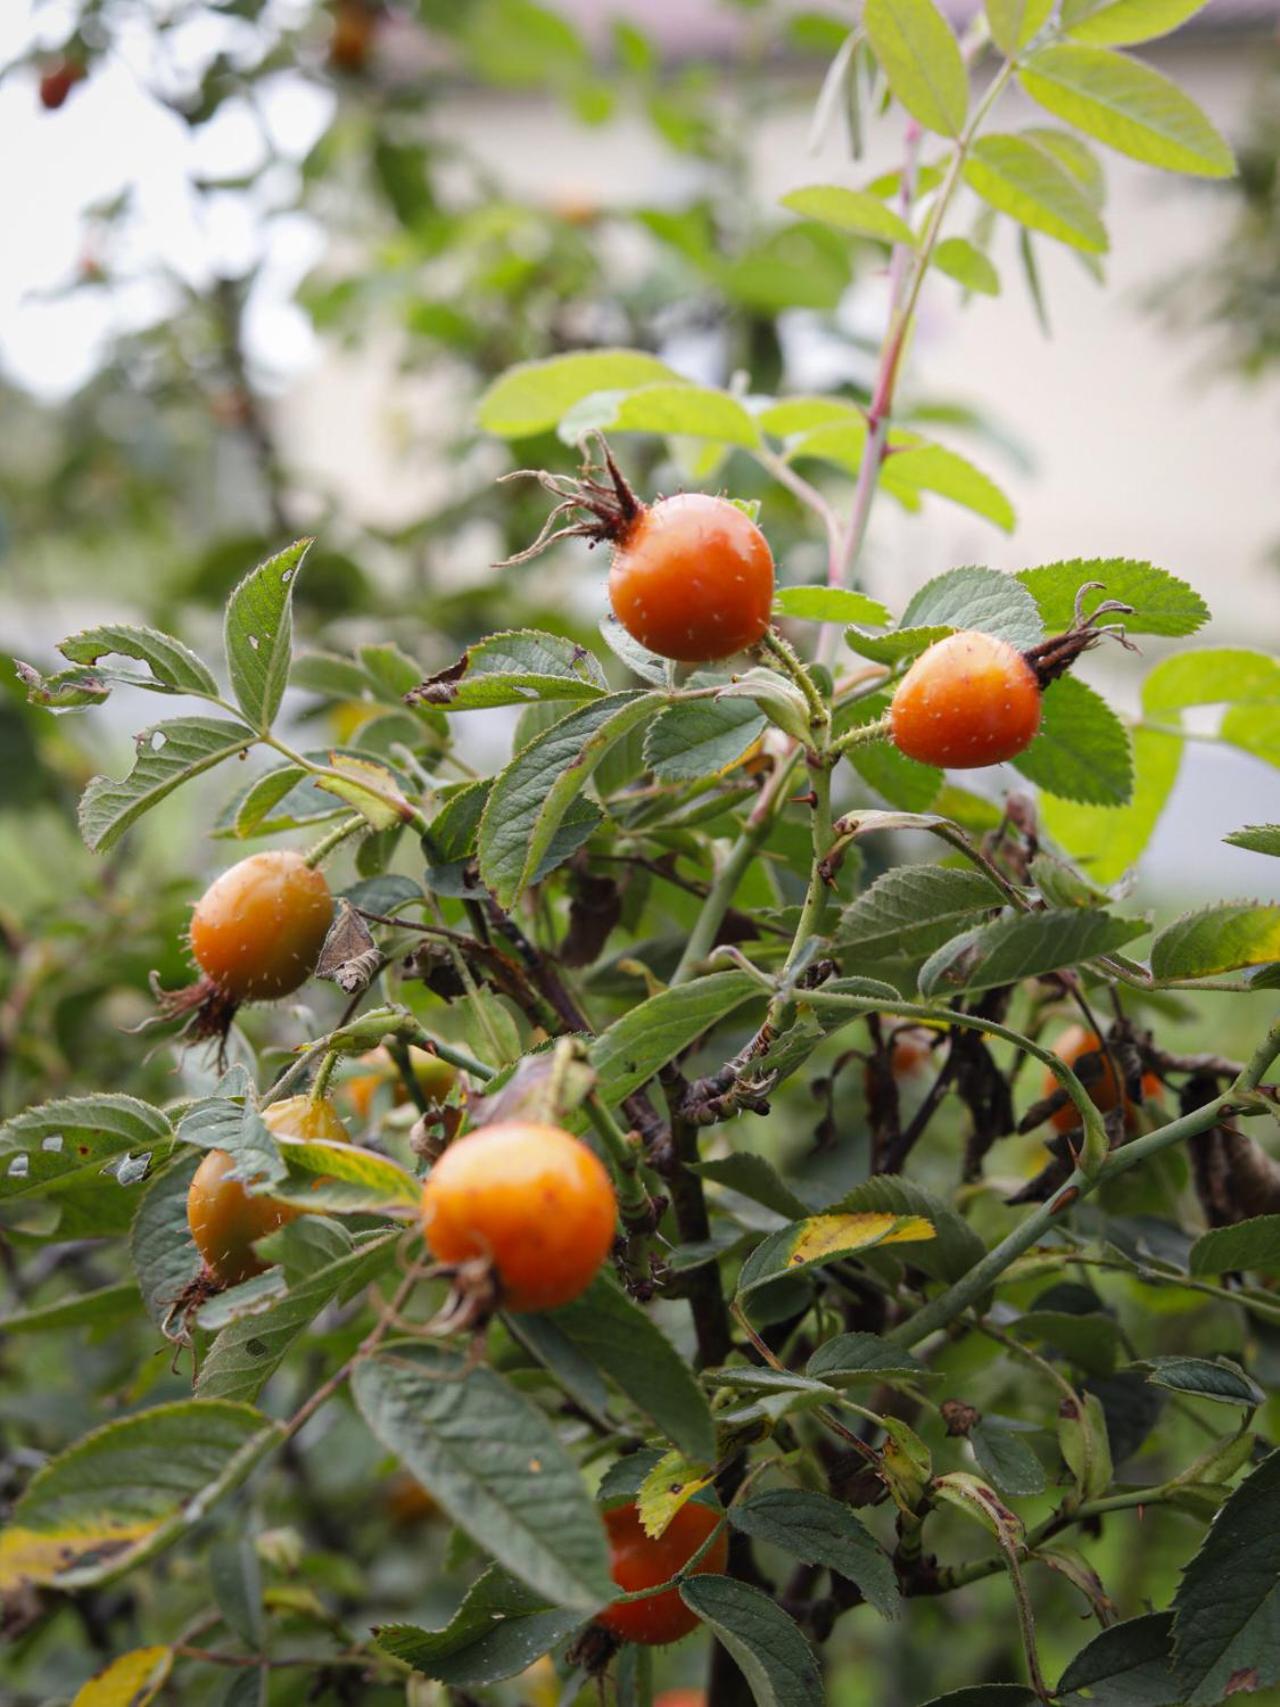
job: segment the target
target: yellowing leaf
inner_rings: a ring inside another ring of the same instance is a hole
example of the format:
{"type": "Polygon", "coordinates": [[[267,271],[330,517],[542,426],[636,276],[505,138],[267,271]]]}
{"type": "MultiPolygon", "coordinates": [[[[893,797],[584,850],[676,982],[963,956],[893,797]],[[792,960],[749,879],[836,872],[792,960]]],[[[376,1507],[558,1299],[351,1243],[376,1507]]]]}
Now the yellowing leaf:
{"type": "Polygon", "coordinates": [[[82,1686],[74,1698],[72,1707],[144,1707],[152,1701],[172,1670],[173,1652],[168,1646],[152,1646],[138,1649],[122,1655],[82,1686]]]}
{"type": "Polygon", "coordinates": [[[0,1593],[28,1584],[52,1583],[62,1571],[76,1565],[87,1555],[102,1560],[127,1550],[131,1544],[148,1536],[160,1523],[140,1522],[115,1524],[105,1517],[100,1524],[69,1524],[57,1530],[37,1530],[11,1525],[0,1536],[0,1593]]]}
{"type": "Polygon", "coordinates": [[[789,1266],[818,1263],[837,1255],[880,1244],[932,1240],[936,1235],[933,1225],[922,1217],[867,1212],[863,1213],[819,1215],[801,1222],[801,1229],[789,1256],[789,1266]]]}
{"type": "Polygon", "coordinates": [[[380,765],[343,754],[332,754],[329,761],[333,769],[342,773],[341,777],[317,777],[313,779],[319,788],[345,801],[362,814],[375,830],[385,830],[409,817],[409,808],[392,773],[380,765]]]}
{"type": "Polygon", "coordinates": [[[638,1490],[636,1500],[637,1510],[646,1535],[653,1539],[659,1538],[667,1529],[683,1505],[714,1481],[714,1468],[687,1458],[677,1450],[664,1455],[646,1475],[638,1490]]]}

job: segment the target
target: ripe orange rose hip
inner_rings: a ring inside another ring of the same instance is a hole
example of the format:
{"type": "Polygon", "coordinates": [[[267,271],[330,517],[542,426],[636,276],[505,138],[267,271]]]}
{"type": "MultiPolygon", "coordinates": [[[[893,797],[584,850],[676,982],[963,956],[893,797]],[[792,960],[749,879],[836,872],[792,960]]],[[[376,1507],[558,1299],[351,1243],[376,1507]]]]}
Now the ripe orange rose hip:
{"type": "MultiPolygon", "coordinates": [[[[1105,1052],[1099,1035],[1076,1024],[1063,1033],[1053,1045],[1054,1051],[1068,1065],[1076,1068],[1094,1106],[1104,1113],[1116,1107],[1122,1093],[1110,1058],[1105,1052]]],[[[1075,1105],[1069,1102],[1050,1117],[1054,1128],[1063,1133],[1072,1131],[1080,1123],[1075,1105]]],[[[1142,1086],[1144,1100],[1158,1096],[1161,1086],[1154,1074],[1143,1075],[1142,1086]]],[[[1059,1081],[1050,1069],[1045,1069],[1042,1093],[1047,1097],[1059,1089],[1059,1081]]],[[[1131,1127],[1136,1111],[1132,1102],[1126,1098],[1126,1126],[1131,1127]]]]}
{"type": "Polygon", "coordinates": [[[774,585],[773,557],[763,533],[743,511],[726,499],[701,493],[679,494],[645,506],[628,485],[602,436],[597,435],[610,485],[596,478],[589,463],[578,481],[528,469],[559,501],[535,543],[508,562],[524,562],[556,539],[577,536],[614,546],[608,591],[615,616],[628,633],[651,651],[679,662],[710,662],[727,658],[759,642],[768,628],[774,585]],[[557,528],[559,518],[576,515],[577,519],[557,528]]]}
{"type": "MultiPolygon", "coordinates": [[[[212,1275],[224,1286],[236,1285],[263,1271],[267,1265],[255,1254],[254,1243],[303,1213],[302,1209],[264,1194],[253,1195],[242,1180],[229,1177],[236,1164],[228,1152],[215,1148],[204,1157],[189,1186],[187,1205],[188,1221],[194,1240],[212,1275]]],[[[349,1142],[349,1135],[330,1100],[300,1095],[275,1102],[262,1111],[263,1122],[275,1136],[301,1141],[349,1142]]]]}
{"type": "Polygon", "coordinates": [[[1041,715],[1041,690],[1034,667],[1007,641],[975,631],[961,631],[936,642],[915,661],[895,691],[889,711],[891,740],[901,752],[924,763],[945,768],[975,768],[1007,760],[1022,752],[1037,734],[1041,715]]]}
{"type": "MultiPolygon", "coordinates": [[[[662,1584],[684,1566],[720,1522],[719,1512],[692,1500],[682,1506],[662,1536],[653,1540],[645,1534],[636,1505],[619,1506],[603,1513],[610,1549],[610,1574],[619,1588],[628,1593],[662,1584]]],[[[646,1645],[660,1645],[675,1642],[695,1629],[700,1621],[681,1599],[677,1588],[634,1602],[615,1603],[596,1616],[598,1622],[623,1639],[646,1645]]],[[[728,1538],[723,1529],[694,1569],[694,1574],[724,1572],[728,1557],[728,1538]]]]}
{"type": "Polygon", "coordinates": [[[661,656],[682,662],[709,662],[729,657],[759,642],[768,627],[774,584],[772,553],[762,532],[748,516],[727,500],[698,492],[662,499],[640,513],[616,543],[609,578],[610,602],[620,624],[641,644],[661,656]]]}
{"type": "Polygon", "coordinates": [[[292,851],[274,850],[251,855],[219,876],[197,903],[191,920],[190,943],[196,963],[222,994],[238,1002],[277,999],[298,989],[313,971],[332,919],[333,901],[323,873],[308,866],[300,854],[292,851]]]}
{"type": "Polygon", "coordinates": [[[587,1146],[557,1127],[512,1120],[483,1128],[451,1144],[432,1170],[422,1193],[422,1221],[428,1245],[440,1261],[455,1264],[478,1258],[490,1258],[501,1289],[503,1306],[515,1312],[548,1310],[574,1300],[594,1278],[614,1241],[617,1209],[613,1187],[604,1166],[587,1146]]]}

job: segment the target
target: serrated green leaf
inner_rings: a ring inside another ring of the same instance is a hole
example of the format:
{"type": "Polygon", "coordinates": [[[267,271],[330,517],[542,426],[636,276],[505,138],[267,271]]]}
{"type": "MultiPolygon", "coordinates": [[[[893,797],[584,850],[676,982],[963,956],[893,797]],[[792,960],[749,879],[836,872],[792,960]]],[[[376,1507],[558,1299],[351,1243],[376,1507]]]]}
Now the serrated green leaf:
{"type": "MultiPolygon", "coordinates": [[[[828,1208],[830,1213],[871,1211],[924,1217],[933,1225],[935,1236],[930,1242],[914,1244],[906,1255],[911,1265],[934,1278],[951,1282],[966,1274],[987,1252],[981,1237],[950,1205],[914,1182],[895,1175],[876,1175],[852,1188],[828,1208]]],[[[811,1360],[810,1373],[818,1373],[811,1360]]],[[[836,1379],[831,1371],[823,1379],[836,1379]]]]}
{"type": "Polygon", "coordinates": [[[973,630],[999,636],[1017,647],[1030,646],[1041,638],[1042,626],[1035,600],[1014,576],[982,567],[972,566],[950,570],[929,580],[912,598],[903,613],[900,626],[904,629],[940,626],[973,630]]]}
{"type": "Polygon", "coordinates": [[[484,1364],[468,1368],[460,1356],[408,1344],[362,1361],[351,1380],[357,1406],[375,1435],[436,1498],[455,1523],[498,1562],[554,1604],[591,1614],[612,1597],[604,1530],[576,1466],[545,1415],[484,1364]]]}
{"type": "Polygon", "coordinates": [[[810,1213],[810,1206],[804,1203],[780,1177],[764,1157],[744,1151],[737,1151],[727,1156],[688,1164],[691,1170],[705,1178],[725,1186],[791,1220],[803,1218],[810,1213]]]}
{"type": "Polygon", "coordinates": [[[1016,769],[1050,794],[1075,801],[1102,806],[1122,806],[1132,799],[1134,791],[1133,764],[1129,734],[1114,711],[1092,688],[1075,676],[1067,675],[1051,683],[1043,692],[1041,727],[1031,745],[1012,761],[1016,769]]]}
{"type": "Polygon", "coordinates": [[[345,1300],[355,1295],[393,1261],[399,1233],[393,1232],[368,1241],[292,1285],[288,1293],[265,1310],[232,1322],[219,1332],[199,1370],[195,1391],[203,1398],[253,1401],[310,1322],[335,1298],[345,1300]]]}
{"type": "Polygon", "coordinates": [[[761,410],[757,418],[761,428],[772,436],[787,439],[828,426],[852,426],[856,431],[860,426],[865,436],[865,415],[856,405],[841,398],[816,396],[799,396],[779,399],[761,410]]]}
{"type": "Polygon", "coordinates": [[[968,75],[955,36],[939,9],[929,0],[869,0],[863,11],[863,25],[874,53],[898,102],[925,128],[945,136],[958,137],[964,127],[969,101],[968,75]]]}
{"type": "Polygon", "coordinates": [[[896,1617],[901,1602],[893,1566],[873,1536],[845,1505],[822,1493],[796,1489],[774,1489],[753,1495],[728,1510],[732,1527],[766,1544],[779,1547],[805,1562],[824,1566],[856,1583],[867,1601],[885,1618],[896,1617]]]}
{"type": "Polygon", "coordinates": [[[78,632],[59,643],[59,650],[71,663],[96,666],[103,657],[119,655],[147,665],[147,674],[113,668],[105,672],[111,679],[155,691],[210,696],[218,693],[216,680],[201,659],[180,641],[158,630],[121,624],[105,624],[78,632]]]}
{"type": "Polygon", "coordinates": [[[989,878],[975,870],[925,865],[903,865],[884,873],[843,912],[835,937],[836,946],[857,949],[860,960],[873,961],[888,958],[914,958],[931,952],[981,915],[1003,904],[1003,898],[989,878]]]}
{"type": "Polygon", "coordinates": [[[521,363],[507,370],[487,389],[478,406],[478,422],[485,430],[507,438],[523,438],[553,429],[573,406],[592,393],[617,389],[628,389],[659,382],[678,382],[679,376],[655,357],[643,352],[624,349],[604,349],[521,363]]]}
{"type": "Polygon", "coordinates": [[[818,185],[799,187],[781,197],[781,205],[803,217],[819,221],[836,229],[894,244],[902,244],[914,248],[916,244],[915,236],[905,221],[870,193],[833,185],[818,185]]]}
{"type": "Polygon", "coordinates": [[[866,1250],[899,1243],[918,1244],[935,1238],[934,1227],[920,1215],[875,1211],[832,1211],[806,1218],[767,1236],[750,1254],[738,1274],[738,1297],[743,1297],[778,1276],[829,1263],[866,1250]]]}
{"type": "Polygon", "coordinates": [[[818,1663],[807,1641],[788,1614],[760,1588],[723,1576],[697,1573],[679,1586],[682,1600],[708,1626],[733,1657],[748,1683],[758,1707],[812,1707],[823,1698],[823,1683],[818,1663]]]}
{"type": "Polygon", "coordinates": [[[135,739],[136,759],[128,776],[118,782],[102,776],[92,778],[81,797],[78,814],[82,838],[92,851],[103,852],[110,848],[136,820],[185,782],[216,765],[247,750],[257,740],[252,730],[231,720],[195,717],[168,721],[146,728],[135,739]]]}
{"type": "Polygon", "coordinates": [[[1004,55],[1010,56],[1033,39],[1048,20],[1054,10],[1054,0],[985,0],[985,9],[993,41],[1004,55]]]}
{"type": "Polygon", "coordinates": [[[1246,826],[1225,836],[1223,840],[1228,844],[1250,851],[1274,857],[1280,857],[1280,825],[1246,826]]]}
{"type": "Polygon", "coordinates": [[[1046,1344],[1089,1376],[1105,1378],[1115,1370],[1122,1341],[1119,1327],[1114,1318],[1100,1311],[1079,1314],[1051,1309],[1031,1309],[1011,1325],[1011,1332],[1019,1341],[1046,1344]]]}
{"type": "Polygon", "coordinates": [[[1150,929],[1144,922],[1117,918],[1098,909],[1077,909],[1028,913],[1001,919],[966,934],[935,952],[920,970],[919,985],[922,994],[994,988],[1069,967],[1119,948],[1150,929]]]}
{"type": "Polygon", "coordinates": [[[763,732],[767,721],[751,701],[734,698],[677,702],[659,714],[646,733],[644,748],[645,763],[661,781],[689,781],[711,776],[736,764],[763,732]]]}
{"type": "Polygon", "coordinates": [[[1062,44],[1042,48],[1023,63],[1018,78],[1027,94],[1052,114],[1119,152],[1157,167],[1199,176],[1226,177],[1234,171],[1235,162],[1229,146],[1191,98],[1155,69],[1107,48],[1062,44]]]}
{"type": "Polygon", "coordinates": [[[528,887],[561,822],[596,765],[614,743],[656,713],[663,703],[657,694],[626,692],[610,695],[579,708],[538,737],[513,759],[492,785],[479,826],[478,849],[481,876],[503,907],[509,909],[528,887]]]}
{"type": "Polygon", "coordinates": [[[999,275],[994,265],[983,251],[964,238],[952,237],[943,240],[935,246],[931,261],[933,266],[962,285],[968,291],[978,294],[994,296],[1000,293],[999,275]]]}
{"type": "Polygon", "coordinates": [[[977,1465],[987,1479],[1004,1495],[1011,1498],[1032,1497],[1043,1492],[1048,1484],[1044,1468],[1037,1456],[1019,1435],[985,1416],[968,1434],[977,1465]]]}
{"type": "Polygon", "coordinates": [[[1091,200],[1053,152],[1031,135],[993,134],[977,138],[964,167],[965,182],[989,205],[1027,228],[1038,231],[1087,253],[1104,253],[1109,246],[1106,231],[1091,200]]]}
{"type": "Polygon", "coordinates": [[[760,986],[746,973],[730,971],[711,974],[657,994],[633,1009],[600,1034],[590,1045],[590,1061],[599,1077],[599,1093],[614,1105],[625,1099],[711,1027],[751,998],[760,996],[760,986]]]}
{"type": "Polygon", "coordinates": [[[1255,1671],[1257,1687],[1268,1688],[1280,1681],[1280,1651],[1274,1638],[1280,1603],[1280,1452],[1274,1451],[1231,1494],[1215,1518],[1194,1558],[1184,1571],[1173,1604],[1174,1669],[1183,1693],[1177,1699],[1187,1707],[1211,1707],[1222,1700],[1237,1673],[1255,1671]]]}
{"type": "Polygon", "coordinates": [[[550,1313],[549,1319],[647,1415],[679,1450],[704,1463],[715,1459],[715,1433],[707,1401],[692,1372],[651,1318],[602,1275],[579,1299],[550,1313]]]}
{"type": "Polygon", "coordinates": [[[1130,803],[1120,808],[1107,808],[1073,803],[1047,794],[1039,803],[1045,832],[1067,849],[1095,883],[1112,884],[1136,864],[1156,827],[1178,775],[1183,744],[1179,737],[1139,727],[1132,732],[1134,788],[1130,803]]]}
{"type": "Polygon", "coordinates": [[[1248,1219],[1230,1226],[1214,1228],[1197,1239],[1189,1255],[1190,1274],[1197,1276],[1252,1270],[1270,1274],[1280,1272],[1280,1214],[1267,1214],[1248,1219]]]}
{"type": "Polygon", "coordinates": [[[162,1328],[205,1265],[192,1237],[186,1209],[191,1179],[204,1157],[197,1153],[184,1154],[149,1182],[137,1206],[130,1232],[130,1257],[146,1311],[157,1326],[162,1328]]]}
{"type": "Polygon", "coordinates": [[[805,620],[888,625],[893,620],[886,606],[864,594],[846,589],[816,586],[781,588],[775,596],[775,609],[781,616],[805,620]]]}
{"type": "Polygon", "coordinates": [[[189,1399],[157,1406],[98,1428],[44,1466],[29,1483],[0,1539],[0,1587],[10,1589],[26,1583],[70,1589],[114,1580],[191,1529],[221,1496],[231,1491],[281,1438],[281,1427],[247,1406],[189,1399]]]}
{"type": "Polygon", "coordinates": [[[547,635],[531,628],[519,628],[487,636],[467,649],[457,662],[407,689],[412,701],[421,705],[439,705],[454,713],[488,709],[494,705],[526,705],[533,700],[596,700],[610,691],[604,673],[587,649],[558,635],[547,635]]]}
{"type": "Polygon", "coordinates": [[[861,1331],[838,1334],[822,1344],[809,1359],[806,1370],[808,1376],[830,1386],[841,1387],[863,1379],[877,1383],[893,1377],[921,1380],[929,1380],[931,1372],[910,1353],[899,1348],[877,1335],[861,1331]]]}
{"type": "Polygon", "coordinates": [[[582,1612],[557,1606],[506,1572],[492,1566],[472,1585],[446,1627],[430,1632],[408,1624],[383,1625],[374,1632],[375,1647],[426,1675],[456,1687],[482,1687],[517,1675],[566,1638],[582,1623],[582,1612]]]}
{"type": "Polygon", "coordinates": [[[1147,1379],[1153,1385],[1189,1395],[1252,1409],[1265,1402],[1266,1394],[1239,1366],[1225,1358],[1215,1360],[1186,1356],[1172,1355],[1144,1359],[1138,1366],[1148,1372],[1147,1379]]]}
{"type": "Polygon", "coordinates": [[[1143,710],[1152,718],[1163,719],[1190,706],[1224,704],[1269,709],[1280,705],[1280,660],[1267,653],[1244,648],[1206,648],[1178,652],[1159,661],[1148,674],[1142,688],[1143,710]]]}
{"type": "Polygon", "coordinates": [[[165,1113],[131,1096],[118,1093],[101,1093],[89,1096],[57,1099],[25,1110],[0,1127],[0,1199],[53,1196],[101,1177],[114,1158],[167,1154],[174,1135],[165,1113]]]}
{"type": "Polygon", "coordinates": [[[1151,947],[1152,974],[1159,980],[1196,979],[1243,968],[1280,961],[1280,904],[1241,902],[1220,902],[1174,921],[1158,933],[1151,947]]]}
{"type": "Polygon", "coordinates": [[[724,391],[680,381],[647,385],[634,390],[619,390],[597,393],[583,399],[561,419],[559,434],[567,443],[578,443],[588,430],[632,431],[703,440],[755,449],[760,443],[760,428],[756,418],[738,398],[724,391]]]}
{"type": "Polygon", "coordinates": [[[1122,558],[1069,560],[1020,571],[1016,578],[1029,588],[1039,607],[1047,633],[1065,631],[1073,621],[1077,591],[1088,582],[1099,582],[1101,587],[1085,594],[1080,604],[1083,614],[1089,616],[1104,599],[1116,599],[1133,607],[1132,613],[1113,619],[1122,622],[1127,631],[1180,637],[1196,632],[1208,619],[1210,612],[1200,595],[1183,581],[1147,561],[1122,558]]]}
{"type": "Polygon", "coordinates": [[[136,1315],[139,1307],[138,1289],[130,1282],[123,1282],[18,1311],[0,1319],[0,1335],[44,1334],[85,1326],[104,1327],[136,1315]]]}
{"type": "Polygon", "coordinates": [[[224,638],[229,675],[236,699],[248,722],[257,731],[268,731],[277,712],[288,680],[292,653],[292,598],[297,576],[312,542],[307,539],[296,542],[251,571],[231,593],[225,610],[224,638]]]}
{"type": "Polygon", "coordinates": [[[1166,1612],[1143,1615],[1102,1630],[1072,1659],[1057,1685],[1064,1707],[1179,1707],[1184,1695],[1171,1668],[1172,1615],[1166,1612]]]}
{"type": "Polygon", "coordinates": [[[1075,41],[1098,47],[1118,47],[1144,42],[1171,33],[1203,9],[1208,0],[1064,0],[1062,20],[1066,33],[1075,41]]]}
{"type": "Polygon", "coordinates": [[[882,465],[881,484],[888,494],[913,500],[923,493],[932,493],[949,500],[989,520],[1005,531],[1012,531],[1016,523],[1016,514],[1010,501],[992,480],[966,458],[940,444],[908,443],[898,450],[890,445],[891,453],[882,465]]]}

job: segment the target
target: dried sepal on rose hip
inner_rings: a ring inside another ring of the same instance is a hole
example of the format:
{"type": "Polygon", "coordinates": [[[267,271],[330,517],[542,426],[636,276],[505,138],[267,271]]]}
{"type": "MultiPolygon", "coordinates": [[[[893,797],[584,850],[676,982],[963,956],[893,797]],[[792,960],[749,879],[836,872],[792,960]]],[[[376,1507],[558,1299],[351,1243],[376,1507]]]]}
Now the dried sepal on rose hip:
{"type": "Polygon", "coordinates": [[[933,643],[915,661],[895,689],[888,715],[888,735],[900,752],[923,763],[949,769],[977,768],[1011,759],[1025,751],[1040,730],[1043,689],[1067,671],[1078,656],[1108,635],[1133,650],[1121,626],[1097,623],[1098,616],[1128,612],[1133,608],[1116,601],[1104,601],[1086,618],[1081,607],[1085,594],[1101,584],[1086,583],[1077,592],[1075,617],[1070,629],[1023,652],[1004,639],[983,632],[962,630],[933,643]]]}
{"type": "Polygon", "coordinates": [[[187,1015],[184,1035],[193,1041],[225,1038],[236,1010],[247,1002],[277,1000],[301,987],[314,971],[333,917],[333,899],[324,875],[293,850],[270,850],[251,855],[217,877],[195,905],[189,932],[189,945],[200,976],[191,986],[168,992],[155,987],[160,1020],[187,1015]]]}
{"type": "Polygon", "coordinates": [[[515,1119],[483,1127],[452,1143],[433,1167],[422,1192],[421,1215],[427,1244],[439,1261],[454,1268],[458,1308],[450,1313],[458,1326],[478,1323],[485,1308],[501,1307],[517,1313],[556,1308],[577,1298],[593,1280],[614,1245],[618,1210],[613,1185],[603,1164],[583,1142],[557,1127],[515,1119]]]}
{"type": "Polygon", "coordinates": [[[602,435],[596,435],[608,481],[602,481],[589,460],[578,481],[538,470],[519,470],[503,479],[532,476],[560,500],[532,545],[506,562],[525,562],[557,540],[575,536],[612,545],[609,592],[613,613],[626,632],[653,653],[676,662],[707,663],[726,659],[758,643],[768,628],[774,589],[774,563],[768,542],[755,522],[727,498],[701,493],[680,493],[645,505],[628,485],[602,435]]]}

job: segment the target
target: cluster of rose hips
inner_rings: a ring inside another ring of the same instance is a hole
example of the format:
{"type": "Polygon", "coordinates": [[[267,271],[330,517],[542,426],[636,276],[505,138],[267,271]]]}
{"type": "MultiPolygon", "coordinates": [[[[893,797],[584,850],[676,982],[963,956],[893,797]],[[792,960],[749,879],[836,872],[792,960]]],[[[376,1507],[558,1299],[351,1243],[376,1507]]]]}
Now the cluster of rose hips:
{"type": "MultiPolygon", "coordinates": [[[[609,599],[618,624],[651,653],[676,662],[700,664],[719,662],[761,643],[769,627],[775,580],[774,559],[763,532],[746,512],[725,497],[684,492],[646,505],[636,497],[601,439],[608,484],[587,470],[579,481],[529,470],[559,501],[535,543],[508,562],[521,563],[562,537],[580,537],[610,545],[609,599]]],[[[1025,654],[1003,639],[977,631],[958,631],[926,648],[901,679],[891,699],[887,736],[902,753],[925,764],[952,769],[977,768],[1014,758],[1028,747],[1040,728],[1043,688],[1097,637],[1097,629],[1085,625],[1025,654]]]]}
{"type": "MultiPolygon", "coordinates": [[[[429,1173],[420,1200],[425,1242],[447,1273],[482,1267],[491,1298],[511,1313],[556,1309],[578,1298],[601,1270],[615,1242],[618,1208],[610,1175],[589,1146],[556,1126],[511,1119],[481,1127],[450,1143],[429,1173]]],[[[576,534],[612,544],[609,595],[617,621],[648,650],[681,663],[714,663],[759,643],[768,629],[774,590],[774,562],[764,534],[743,510],[721,497],[687,493],[644,505],[632,494],[605,446],[610,483],[538,476],[562,500],[527,556],[555,538],[576,534]],[[559,516],[578,517],[556,530],[559,516]]],[[[313,973],[332,921],[333,900],[323,873],[296,851],[253,854],[220,876],[199,900],[190,923],[190,947],[200,975],[190,988],[164,996],[164,1012],[188,1014],[191,1035],[223,1037],[237,1008],[245,1002],[279,999],[297,990],[313,973]]],[[[928,764],[965,768],[997,762],[1022,752],[1039,729],[1042,685],[1063,665],[1060,642],[1028,655],[987,634],[961,632],[930,646],[904,675],[892,699],[887,734],[901,751],[928,764]]],[[[264,1269],[255,1244],[305,1210],[248,1188],[227,1151],[207,1153],[189,1186],[188,1220],[212,1286],[238,1285],[264,1269]]],[[[652,1589],[667,1581],[705,1546],[695,1570],[723,1572],[728,1552],[721,1513],[696,1500],[683,1506],[659,1538],[649,1537],[634,1503],[605,1511],[613,1579],[624,1592],[652,1589]]],[[[667,1644],[690,1632],[698,1621],[674,1589],[608,1607],[597,1620],[618,1639],[667,1644]]],[[[294,1096],[267,1105],[263,1121],[280,1143],[351,1141],[335,1101],[326,1093],[294,1096]]],[[[1114,1108],[1123,1095],[1099,1039],[1078,1029],[1059,1041],[1062,1058],[1097,1066],[1088,1088],[1099,1109],[1114,1108]]],[[[367,1118],[375,1096],[398,1076],[389,1053],[378,1049],[338,1091],[358,1118],[367,1118]]],[[[443,1104],[454,1084],[454,1070],[424,1051],[413,1051],[412,1068],[428,1101],[443,1104]]],[[[893,1044],[892,1071],[909,1071],[908,1048],[927,1054],[927,1043],[906,1032],[893,1044]]],[[[1077,1117],[1071,1107],[1053,1113],[1054,1126],[1068,1131],[1077,1117]]],[[[1081,647],[1067,636],[1066,661],[1081,647]]]]}

